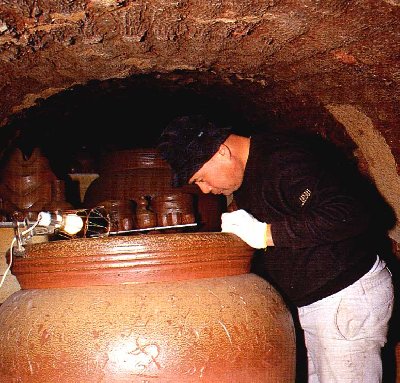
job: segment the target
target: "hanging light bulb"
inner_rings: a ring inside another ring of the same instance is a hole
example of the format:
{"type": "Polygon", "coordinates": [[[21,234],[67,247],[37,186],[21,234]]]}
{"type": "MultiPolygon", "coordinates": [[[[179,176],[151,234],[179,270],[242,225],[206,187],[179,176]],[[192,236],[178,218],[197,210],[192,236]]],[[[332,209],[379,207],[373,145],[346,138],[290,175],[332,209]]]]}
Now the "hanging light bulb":
{"type": "Polygon", "coordinates": [[[73,235],[77,234],[78,232],[82,230],[84,223],[82,218],[75,214],[69,213],[64,216],[63,215],[62,225],[59,227],[65,232],[68,234],[73,235]]]}
{"type": "Polygon", "coordinates": [[[45,212],[43,211],[39,213],[36,225],[36,234],[42,227],[49,233],[56,233],[67,238],[76,237],[100,237],[109,235],[110,229],[110,217],[108,212],[101,206],[90,209],[83,209],[62,211],[50,212],[45,212]]]}
{"type": "Polygon", "coordinates": [[[15,247],[14,252],[16,256],[25,256],[25,250],[24,246],[36,236],[52,234],[58,234],[67,238],[86,237],[104,237],[109,235],[111,226],[109,214],[102,205],[94,208],[52,212],[44,211],[39,212],[36,221],[32,223],[26,218],[21,222],[15,214],[12,222],[0,222],[0,227],[9,227],[14,229],[15,236],[12,243],[11,248],[15,247]]]}

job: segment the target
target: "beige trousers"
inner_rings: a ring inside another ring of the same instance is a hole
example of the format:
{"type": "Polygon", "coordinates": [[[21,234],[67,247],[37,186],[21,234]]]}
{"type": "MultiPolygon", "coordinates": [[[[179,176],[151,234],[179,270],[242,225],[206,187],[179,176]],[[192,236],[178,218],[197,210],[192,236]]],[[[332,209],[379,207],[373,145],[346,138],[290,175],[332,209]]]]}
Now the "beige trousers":
{"type": "Polygon", "coordinates": [[[376,262],[370,271],[352,285],[333,295],[298,309],[300,323],[304,333],[308,359],[308,383],[382,383],[382,370],[381,349],[387,341],[388,322],[392,314],[394,297],[391,272],[387,269],[385,262],[378,257],[376,262]]]}

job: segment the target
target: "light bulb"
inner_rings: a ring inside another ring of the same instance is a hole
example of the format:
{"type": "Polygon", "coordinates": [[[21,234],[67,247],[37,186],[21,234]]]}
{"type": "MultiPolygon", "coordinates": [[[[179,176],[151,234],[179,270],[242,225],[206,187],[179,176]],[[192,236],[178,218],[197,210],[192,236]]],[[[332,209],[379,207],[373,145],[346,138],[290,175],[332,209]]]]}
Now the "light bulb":
{"type": "Polygon", "coordinates": [[[63,215],[63,219],[61,225],[61,230],[62,230],[66,233],[72,235],[74,235],[80,231],[83,227],[83,219],[79,216],[75,214],[71,213],[67,213],[69,214],[63,215]]]}
{"type": "Polygon", "coordinates": [[[85,209],[50,212],[40,212],[38,218],[36,226],[48,227],[48,233],[58,233],[65,236],[72,237],[76,235],[84,237],[94,237],[107,236],[110,231],[110,220],[108,212],[102,207],[96,207],[89,210],[85,209]]]}
{"type": "Polygon", "coordinates": [[[43,212],[43,211],[39,213],[38,218],[38,226],[48,227],[49,226],[52,224],[52,216],[50,212],[43,212]]]}
{"type": "Polygon", "coordinates": [[[74,212],[75,213],[61,213],[40,212],[38,219],[38,226],[49,227],[60,231],[68,235],[75,235],[83,228],[84,222],[82,218],[74,212]]]}

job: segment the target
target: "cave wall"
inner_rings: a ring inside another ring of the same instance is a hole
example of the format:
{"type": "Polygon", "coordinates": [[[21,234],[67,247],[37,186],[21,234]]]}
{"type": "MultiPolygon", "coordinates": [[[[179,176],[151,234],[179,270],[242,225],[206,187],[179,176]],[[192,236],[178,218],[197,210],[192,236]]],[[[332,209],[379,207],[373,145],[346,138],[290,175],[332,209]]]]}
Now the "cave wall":
{"type": "MultiPolygon", "coordinates": [[[[233,98],[228,107],[245,116],[244,122],[261,125],[265,122],[312,129],[330,138],[349,139],[354,145],[354,154],[364,165],[381,192],[399,217],[400,211],[399,191],[400,123],[400,38],[399,34],[400,4],[398,0],[376,1],[347,1],[343,0],[315,1],[187,1],[82,0],[78,1],[26,0],[0,0],[0,126],[3,150],[22,133],[13,127],[13,119],[55,97],[75,90],[82,86],[89,87],[94,95],[109,90],[115,96],[119,89],[138,86],[141,76],[151,76],[148,88],[156,88],[157,80],[170,90],[191,89],[194,93],[211,95],[219,100],[233,98]]],[[[400,232],[398,224],[390,233],[395,242],[400,242],[400,232]]],[[[33,136],[42,126],[36,123],[34,128],[27,126],[33,136]]],[[[89,123],[83,129],[95,129],[89,123]]]]}

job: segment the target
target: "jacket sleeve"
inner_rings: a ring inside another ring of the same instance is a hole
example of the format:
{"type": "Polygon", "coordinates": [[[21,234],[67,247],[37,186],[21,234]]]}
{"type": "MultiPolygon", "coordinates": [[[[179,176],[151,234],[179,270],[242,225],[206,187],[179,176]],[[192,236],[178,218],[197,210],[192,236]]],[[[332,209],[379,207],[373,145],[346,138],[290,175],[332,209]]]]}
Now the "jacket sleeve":
{"type": "Polygon", "coordinates": [[[331,171],[331,169],[323,167],[313,156],[308,153],[302,151],[293,153],[280,153],[282,165],[275,192],[278,195],[285,213],[282,220],[271,222],[271,230],[275,246],[299,248],[304,247],[317,246],[321,244],[332,243],[360,235],[368,228],[370,221],[368,210],[362,200],[361,196],[356,194],[352,189],[349,181],[342,178],[340,173],[331,171]]]}

